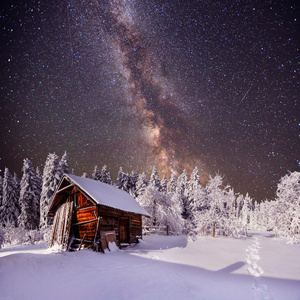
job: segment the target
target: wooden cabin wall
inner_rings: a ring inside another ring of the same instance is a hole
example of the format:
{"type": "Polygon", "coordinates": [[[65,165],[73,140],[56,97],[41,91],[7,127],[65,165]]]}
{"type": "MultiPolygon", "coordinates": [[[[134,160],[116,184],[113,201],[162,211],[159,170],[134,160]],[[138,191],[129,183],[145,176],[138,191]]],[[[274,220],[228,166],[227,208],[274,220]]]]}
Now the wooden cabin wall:
{"type": "Polygon", "coordinates": [[[120,245],[120,243],[125,242],[119,239],[122,237],[120,235],[120,227],[121,219],[128,220],[128,243],[133,243],[137,241],[137,236],[142,236],[142,217],[133,213],[125,212],[119,210],[104,206],[98,206],[98,215],[101,217],[99,225],[100,231],[105,231],[109,232],[114,230],[116,234],[117,244],[120,245]]]}
{"type": "Polygon", "coordinates": [[[84,194],[78,191],[74,187],[71,197],[73,197],[75,202],[74,205],[74,211],[72,223],[73,223],[72,227],[73,233],[75,237],[93,242],[94,240],[97,225],[98,211],[97,206],[92,203],[84,194]]]}

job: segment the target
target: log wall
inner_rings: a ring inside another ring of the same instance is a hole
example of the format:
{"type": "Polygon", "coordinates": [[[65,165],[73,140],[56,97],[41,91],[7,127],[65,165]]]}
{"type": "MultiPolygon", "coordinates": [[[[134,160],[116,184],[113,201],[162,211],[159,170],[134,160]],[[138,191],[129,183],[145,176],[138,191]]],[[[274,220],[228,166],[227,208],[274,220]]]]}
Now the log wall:
{"type": "Polygon", "coordinates": [[[112,208],[100,205],[98,208],[98,214],[101,218],[100,219],[100,231],[112,231],[114,230],[116,234],[117,244],[120,245],[120,243],[125,241],[120,240],[120,218],[128,219],[128,228],[124,229],[128,231],[128,235],[129,239],[125,242],[129,243],[133,243],[137,241],[137,236],[142,237],[142,217],[133,213],[126,212],[112,208]]]}

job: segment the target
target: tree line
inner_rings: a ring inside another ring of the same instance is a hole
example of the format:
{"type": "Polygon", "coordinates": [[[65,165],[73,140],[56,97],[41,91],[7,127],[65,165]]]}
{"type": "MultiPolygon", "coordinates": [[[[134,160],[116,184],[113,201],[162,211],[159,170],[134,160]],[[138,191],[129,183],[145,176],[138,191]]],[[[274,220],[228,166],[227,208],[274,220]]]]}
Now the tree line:
{"type": "MultiPolygon", "coordinates": [[[[272,230],[278,235],[287,236],[295,241],[299,241],[300,225],[300,172],[290,173],[283,177],[278,184],[275,200],[256,203],[248,194],[244,195],[237,193],[229,186],[224,186],[222,176],[218,174],[211,178],[204,188],[200,183],[198,170],[196,166],[189,178],[185,169],[177,178],[172,172],[169,181],[165,175],[160,179],[155,165],[149,178],[144,173],[138,174],[134,171],[130,174],[123,171],[122,166],[119,170],[116,180],[114,182],[106,165],[100,170],[96,164],[92,173],[91,179],[112,185],[129,193],[149,212],[152,218],[145,218],[143,222],[145,227],[153,227],[168,226],[170,232],[174,234],[186,233],[194,237],[198,235],[215,235],[235,236],[246,235],[248,229],[263,230],[272,230]]],[[[33,167],[32,162],[28,159],[24,159],[22,171],[23,175],[20,181],[16,174],[12,175],[6,167],[3,178],[0,175],[0,228],[18,227],[27,230],[41,230],[49,226],[49,221],[46,216],[54,193],[64,173],[74,173],[69,166],[67,152],[60,158],[54,153],[50,153],[47,157],[42,173],[33,167]]],[[[88,177],[87,173],[83,173],[82,177],[88,177]]]]}

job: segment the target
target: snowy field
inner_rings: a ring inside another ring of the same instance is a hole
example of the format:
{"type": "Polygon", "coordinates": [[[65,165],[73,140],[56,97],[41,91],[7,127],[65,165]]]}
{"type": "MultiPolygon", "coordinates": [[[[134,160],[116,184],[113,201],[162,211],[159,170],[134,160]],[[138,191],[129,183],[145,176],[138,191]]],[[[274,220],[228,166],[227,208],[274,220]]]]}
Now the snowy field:
{"type": "Polygon", "coordinates": [[[122,250],[117,249],[104,255],[87,250],[77,252],[57,253],[41,244],[39,245],[8,247],[0,250],[0,299],[24,299],[141,299],[223,299],[278,299],[287,300],[300,299],[300,245],[291,245],[280,239],[272,238],[266,233],[254,233],[247,239],[219,238],[200,238],[193,243],[184,236],[170,237],[166,236],[147,236],[138,245],[122,250]]]}

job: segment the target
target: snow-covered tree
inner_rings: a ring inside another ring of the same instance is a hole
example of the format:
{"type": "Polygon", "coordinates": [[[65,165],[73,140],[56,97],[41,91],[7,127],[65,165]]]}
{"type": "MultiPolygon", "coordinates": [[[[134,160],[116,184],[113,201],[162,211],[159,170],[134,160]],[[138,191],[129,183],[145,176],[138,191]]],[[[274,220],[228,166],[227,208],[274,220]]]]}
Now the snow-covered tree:
{"type": "Polygon", "coordinates": [[[300,241],[300,172],[296,171],[288,174],[281,178],[280,182],[278,183],[276,195],[277,209],[277,214],[276,231],[281,235],[285,235],[291,238],[293,242],[300,241]]]}
{"type": "Polygon", "coordinates": [[[138,179],[139,176],[138,175],[136,172],[132,171],[131,175],[129,177],[128,187],[128,191],[131,196],[135,197],[137,196],[136,187],[136,186],[138,179]]]}
{"type": "Polygon", "coordinates": [[[145,192],[146,187],[148,186],[149,182],[144,172],[143,173],[139,175],[138,180],[136,184],[136,195],[139,196],[143,195],[145,192]]]}
{"type": "Polygon", "coordinates": [[[85,172],[84,171],[81,177],[86,178],[88,178],[88,174],[85,172]]]}
{"type": "MultiPolygon", "coordinates": [[[[1,211],[2,202],[3,194],[3,179],[1,175],[0,178],[0,213],[1,211]]],[[[1,224],[1,220],[0,222],[1,224]]]]}
{"type": "Polygon", "coordinates": [[[92,179],[98,181],[100,181],[100,177],[101,178],[99,169],[97,165],[95,165],[92,175],[92,179]]]}
{"type": "Polygon", "coordinates": [[[157,190],[153,185],[149,185],[145,190],[143,194],[137,198],[138,203],[145,208],[145,209],[152,217],[144,220],[144,225],[152,227],[168,226],[169,233],[174,234],[179,234],[182,232],[183,224],[183,220],[181,216],[181,206],[176,204],[170,195],[167,195],[157,190]]]}
{"type": "Polygon", "coordinates": [[[21,213],[18,218],[19,222],[19,226],[23,227],[25,229],[30,230],[39,228],[40,202],[40,196],[41,190],[40,181],[35,172],[31,162],[29,159],[24,159],[23,167],[22,172],[23,170],[23,175],[21,181],[21,185],[20,198],[19,202],[21,207],[21,213]]]}
{"type": "Polygon", "coordinates": [[[182,207],[182,216],[184,219],[188,219],[191,213],[191,209],[188,197],[188,178],[186,170],[184,170],[182,174],[178,177],[177,182],[176,193],[178,198],[179,197],[181,199],[182,207]]]}
{"type": "Polygon", "coordinates": [[[59,157],[54,153],[50,153],[47,157],[44,168],[43,173],[43,181],[40,202],[40,228],[46,227],[49,223],[46,216],[48,212],[49,207],[51,203],[50,202],[54,193],[63,174],[61,169],[59,157]]]}
{"type": "Polygon", "coordinates": [[[149,184],[150,185],[151,185],[159,191],[161,191],[161,182],[159,178],[158,172],[156,166],[154,166],[150,177],[149,184]]]}
{"type": "Polygon", "coordinates": [[[20,213],[19,201],[18,197],[18,193],[16,193],[15,179],[14,178],[9,171],[8,168],[5,168],[4,176],[3,181],[3,194],[2,205],[1,209],[0,216],[1,225],[5,227],[5,226],[10,224],[17,227],[18,225],[18,217],[20,213]]]}
{"type": "Polygon", "coordinates": [[[227,202],[227,198],[226,191],[229,188],[222,189],[223,178],[219,175],[214,176],[216,177],[211,177],[206,187],[207,196],[209,208],[200,212],[197,219],[198,227],[199,234],[210,234],[214,237],[216,235],[232,235],[237,236],[239,231],[239,226],[237,220],[229,217],[229,211],[226,206],[227,202]]]}
{"type": "Polygon", "coordinates": [[[170,178],[167,185],[167,193],[170,194],[175,194],[176,192],[177,182],[176,177],[174,172],[172,172],[170,176],[170,178]]]}
{"type": "Polygon", "coordinates": [[[14,184],[15,196],[18,200],[18,205],[20,210],[19,196],[20,198],[20,180],[15,172],[14,173],[13,180],[14,184]]]}
{"type": "Polygon", "coordinates": [[[240,220],[241,218],[241,223],[243,227],[246,234],[247,236],[247,229],[248,225],[250,222],[250,213],[252,209],[252,200],[248,194],[248,192],[244,198],[243,205],[241,211],[241,215],[240,220]]]}
{"type": "Polygon", "coordinates": [[[100,176],[100,181],[107,184],[112,185],[113,185],[113,183],[111,175],[109,171],[108,170],[106,165],[105,164],[102,168],[100,176]]]}
{"type": "Polygon", "coordinates": [[[36,175],[37,179],[38,178],[40,183],[40,187],[42,187],[42,174],[38,166],[36,169],[36,173],[35,171],[36,175]]]}
{"type": "Polygon", "coordinates": [[[189,214],[188,219],[192,222],[194,226],[196,226],[195,221],[195,214],[198,214],[198,212],[204,209],[205,209],[206,201],[207,200],[206,196],[206,192],[201,186],[199,178],[199,172],[197,167],[195,167],[191,175],[190,180],[187,185],[185,194],[187,198],[186,203],[187,201],[187,206],[189,210],[189,214]]]}
{"type": "Polygon", "coordinates": [[[197,167],[196,166],[192,172],[189,183],[189,187],[190,191],[197,189],[200,185],[201,186],[199,178],[200,177],[199,172],[197,167]]]}
{"type": "Polygon", "coordinates": [[[167,187],[168,183],[166,175],[163,175],[163,177],[161,181],[161,192],[165,193],[166,195],[167,193],[167,187]]]}
{"type": "Polygon", "coordinates": [[[66,174],[64,173],[69,174],[70,172],[69,167],[68,156],[66,151],[65,151],[60,161],[60,163],[61,169],[63,174],[66,174]]]}
{"type": "Polygon", "coordinates": [[[5,240],[5,236],[4,232],[0,226],[0,251],[1,249],[4,244],[5,240]]]}
{"type": "Polygon", "coordinates": [[[128,188],[129,178],[128,174],[123,171],[122,167],[120,167],[117,177],[117,179],[114,185],[118,188],[127,192],[129,191],[128,188]]]}

